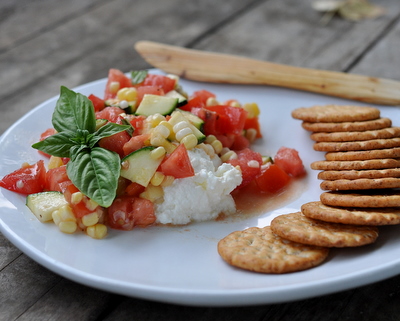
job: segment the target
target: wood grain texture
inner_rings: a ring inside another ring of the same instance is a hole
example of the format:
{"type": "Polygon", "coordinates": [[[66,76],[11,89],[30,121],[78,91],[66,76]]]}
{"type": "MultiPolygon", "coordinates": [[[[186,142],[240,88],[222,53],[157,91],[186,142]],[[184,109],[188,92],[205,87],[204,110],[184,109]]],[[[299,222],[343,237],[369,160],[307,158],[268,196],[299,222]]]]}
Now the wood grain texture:
{"type": "MultiPolygon", "coordinates": [[[[335,17],[326,27],[320,24],[321,15],[310,8],[311,1],[284,0],[224,1],[202,0],[197,1],[175,0],[166,1],[148,0],[74,0],[70,1],[52,0],[5,0],[0,2],[0,32],[0,135],[21,116],[38,104],[58,93],[60,85],[72,87],[106,76],[108,68],[113,67],[126,71],[150,67],[132,48],[136,41],[145,39],[198,49],[238,55],[301,67],[326,69],[400,80],[400,56],[398,52],[400,37],[400,8],[397,0],[370,1],[387,8],[387,16],[355,23],[335,17]]],[[[121,296],[87,287],[65,279],[49,271],[26,257],[0,234],[0,321],[21,320],[70,320],[72,315],[78,320],[305,320],[396,320],[400,312],[400,276],[355,289],[321,297],[280,304],[245,307],[203,308],[173,305],[121,296]]]]}

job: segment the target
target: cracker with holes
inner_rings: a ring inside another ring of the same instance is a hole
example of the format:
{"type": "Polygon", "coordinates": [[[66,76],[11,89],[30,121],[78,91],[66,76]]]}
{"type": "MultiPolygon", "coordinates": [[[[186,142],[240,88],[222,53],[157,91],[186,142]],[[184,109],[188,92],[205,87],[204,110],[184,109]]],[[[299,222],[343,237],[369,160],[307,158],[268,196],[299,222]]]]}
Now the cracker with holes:
{"type": "Polygon", "coordinates": [[[378,149],[362,151],[356,151],[334,152],[329,152],[325,154],[325,159],[332,161],[340,161],[363,160],[373,159],[392,158],[400,158],[400,147],[393,147],[395,148],[382,149],[378,149]]]}
{"type": "Polygon", "coordinates": [[[283,238],[296,242],[323,247],[356,247],[361,246],[375,242],[379,234],[377,228],[373,226],[361,226],[341,224],[326,222],[309,218],[304,215],[300,212],[297,212],[278,216],[271,221],[271,230],[276,234],[283,238]]]}
{"type": "Polygon", "coordinates": [[[218,252],[223,259],[229,264],[239,268],[257,272],[278,274],[299,271],[314,267],[322,263],[328,255],[329,249],[321,247],[311,246],[289,241],[273,234],[269,226],[262,228],[252,227],[242,231],[236,231],[228,235],[219,241],[218,246],[218,252]]]}
{"type": "Polygon", "coordinates": [[[380,118],[380,113],[379,109],[372,107],[357,106],[343,105],[318,105],[320,106],[304,107],[298,108],[293,110],[291,114],[293,118],[298,119],[309,122],[343,122],[364,121],[376,119],[380,118]]]}
{"type": "Polygon", "coordinates": [[[315,133],[311,134],[310,138],[315,141],[320,142],[341,142],[362,141],[378,139],[384,139],[395,138],[400,136],[400,127],[391,127],[387,128],[375,130],[372,130],[360,132],[356,131],[342,132],[320,133],[315,133]]]}
{"type": "Polygon", "coordinates": [[[333,191],[325,192],[320,195],[320,201],[324,204],[329,206],[344,207],[378,208],[396,207],[400,207],[400,190],[367,190],[365,191],[333,191]]]}
{"type": "Polygon", "coordinates": [[[389,189],[400,188],[400,178],[387,177],[385,178],[372,178],[374,179],[364,178],[351,180],[343,179],[324,181],[320,184],[321,190],[341,191],[356,190],[379,189],[389,189]]]}
{"type": "Polygon", "coordinates": [[[316,142],[313,146],[314,150],[318,151],[329,152],[359,151],[378,149],[385,149],[397,147],[400,147],[400,138],[396,137],[397,138],[379,139],[375,139],[363,141],[341,142],[316,142]]]}
{"type": "Polygon", "coordinates": [[[379,118],[379,119],[357,122],[340,122],[336,123],[308,122],[302,121],[302,127],[306,130],[313,132],[339,132],[356,131],[360,131],[375,130],[390,127],[392,123],[391,119],[387,118],[379,118]]]}
{"type": "Polygon", "coordinates": [[[400,160],[396,159],[372,159],[374,160],[356,161],[316,161],[310,164],[311,168],[315,170],[359,170],[378,169],[382,169],[395,168],[400,167],[400,160]]]}
{"type": "Polygon", "coordinates": [[[391,168],[387,169],[365,170],[330,170],[319,172],[317,177],[321,180],[337,180],[342,179],[353,180],[367,178],[367,179],[386,178],[400,178],[400,168],[391,168]]]}
{"type": "Polygon", "coordinates": [[[377,226],[390,225],[396,225],[400,224],[400,208],[345,208],[329,206],[323,204],[319,201],[304,203],[301,207],[301,212],[306,216],[310,218],[328,222],[345,224],[377,226]]]}

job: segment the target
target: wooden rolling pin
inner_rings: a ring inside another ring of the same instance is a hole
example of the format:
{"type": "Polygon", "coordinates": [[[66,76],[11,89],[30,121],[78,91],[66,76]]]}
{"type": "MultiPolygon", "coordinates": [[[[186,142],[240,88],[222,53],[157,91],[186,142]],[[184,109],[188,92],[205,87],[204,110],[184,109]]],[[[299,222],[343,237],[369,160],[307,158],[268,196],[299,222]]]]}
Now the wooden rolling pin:
{"type": "Polygon", "coordinates": [[[392,80],[338,72],[310,69],[278,64],[231,55],[208,52],[184,48],[147,41],[140,41],[135,44],[135,49],[149,64],[168,73],[176,74],[183,78],[198,81],[221,83],[261,85],[277,86],[307,91],[380,105],[400,105],[400,82],[392,80]]]}

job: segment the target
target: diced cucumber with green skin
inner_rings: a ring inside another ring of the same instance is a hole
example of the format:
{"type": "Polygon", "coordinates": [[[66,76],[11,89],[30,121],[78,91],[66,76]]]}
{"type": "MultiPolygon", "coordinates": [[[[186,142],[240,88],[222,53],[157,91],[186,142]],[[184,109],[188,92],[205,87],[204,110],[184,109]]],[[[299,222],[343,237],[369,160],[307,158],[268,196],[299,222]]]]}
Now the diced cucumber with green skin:
{"type": "Polygon", "coordinates": [[[166,97],[170,97],[177,98],[178,100],[178,107],[181,106],[185,105],[187,102],[187,97],[183,96],[182,94],[175,90],[172,90],[165,94],[166,97]]]}
{"type": "Polygon", "coordinates": [[[151,153],[156,147],[152,146],[148,146],[133,152],[122,159],[122,166],[120,174],[123,177],[139,184],[146,187],[157,170],[163,159],[163,156],[159,159],[154,159],[151,157],[151,153]]]}
{"type": "Polygon", "coordinates": [[[116,99],[109,99],[105,101],[105,105],[108,107],[118,107],[122,109],[125,113],[130,114],[134,114],[135,112],[135,108],[136,106],[128,103],[128,106],[124,107],[123,108],[120,104],[120,100],[116,99]]]}
{"type": "Polygon", "coordinates": [[[184,116],[186,118],[198,129],[201,131],[203,130],[204,121],[199,117],[187,111],[181,110],[180,111],[184,116]]]}
{"type": "Polygon", "coordinates": [[[96,130],[97,130],[103,126],[107,123],[108,123],[108,120],[104,119],[96,119],[96,130]]]}
{"type": "Polygon", "coordinates": [[[145,94],[143,98],[136,111],[136,115],[140,115],[149,116],[158,113],[162,115],[169,115],[174,111],[178,104],[178,98],[172,97],[153,95],[149,94],[145,94]]]}
{"type": "Polygon", "coordinates": [[[185,116],[182,110],[175,110],[171,115],[171,117],[168,122],[173,126],[182,121],[186,121],[191,129],[193,133],[196,137],[198,141],[198,145],[199,144],[205,141],[206,137],[197,127],[192,124],[190,120],[186,117],[185,116]]]}
{"type": "Polygon", "coordinates": [[[44,192],[32,194],[28,195],[26,199],[26,205],[38,219],[42,222],[47,222],[52,220],[52,213],[63,206],[68,204],[64,197],[64,196],[61,192],[53,191],[47,191],[49,192],[44,192]]]}

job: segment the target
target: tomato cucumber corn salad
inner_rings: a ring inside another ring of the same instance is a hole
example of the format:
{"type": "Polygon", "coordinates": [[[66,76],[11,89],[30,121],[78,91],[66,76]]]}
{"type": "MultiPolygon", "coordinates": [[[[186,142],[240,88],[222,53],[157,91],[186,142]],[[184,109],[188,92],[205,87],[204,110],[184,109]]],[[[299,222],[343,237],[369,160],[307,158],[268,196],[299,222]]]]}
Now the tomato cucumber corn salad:
{"type": "Polygon", "coordinates": [[[231,193],[252,183],[260,191],[270,194],[276,193],[290,183],[291,177],[303,175],[305,171],[299,155],[294,149],[282,147],[274,157],[265,157],[249,148],[251,143],[262,136],[258,117],[259,111],[256,103],[241,104],[236,100],[218,102],[215,94],[205,90],[200,90],[188,95],[183,91],[176,76],[151,74],[147,71],[134,71],[128,76],[117,69],[110,69],[103,99],[94,95],[86,97],[63,86],[52,117],[52,127],[43,132],[39,141],[31,146],[49,158],[46,162],[42,159],[34,164],[27,164],[2,178],[0,186],[9,190],[27,195],[25,203],[41,222],[54,222],[62,232],[71,233],[81,231],[98,240],[106,237],[108,228],[126,230],[158,224],[184,225],[191,222],[216,219],[221,214],[229,215],[237,211],[231,193]]]}

